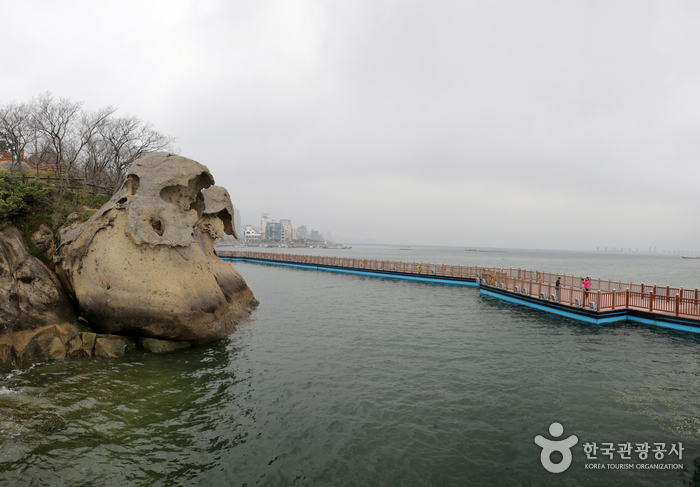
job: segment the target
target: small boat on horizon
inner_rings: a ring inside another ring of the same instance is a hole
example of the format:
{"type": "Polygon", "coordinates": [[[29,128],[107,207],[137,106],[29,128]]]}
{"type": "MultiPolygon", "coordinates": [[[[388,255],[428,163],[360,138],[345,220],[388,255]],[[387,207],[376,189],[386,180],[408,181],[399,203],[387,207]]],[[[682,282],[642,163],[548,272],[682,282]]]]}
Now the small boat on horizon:
{"type": "Polygon", "coordinates": [[[691,259],[695,260],[700,259],[700,256],[682,256],[682,259],[691,259]]]}

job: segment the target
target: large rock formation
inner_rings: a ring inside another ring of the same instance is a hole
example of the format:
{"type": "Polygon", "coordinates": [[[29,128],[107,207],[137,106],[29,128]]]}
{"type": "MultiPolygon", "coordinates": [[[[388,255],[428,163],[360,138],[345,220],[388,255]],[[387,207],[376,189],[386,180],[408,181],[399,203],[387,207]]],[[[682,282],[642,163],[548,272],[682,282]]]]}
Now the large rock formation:
{"type": "Polygon", "coordinates": [[[19,366],[26,366],[33,362],[55,359],[63,359],[66,355],[66,344],[81,331],[74,325],[75,319],[72,302],[56,277],[41,261],[31,255],[23,236],[14,226],[6,223],[0,231],[0,370],[7,370],[19,366]]]}
{"type": "Polygon", "coordinates": [[[122,188],[96,213],[85,223],[73,225],[61,231],[60,242],[54,258],[59,276],[79,304],[80,311],[93,328],[101,332],[200,343],[211,341],[228,335],[237,323],[246,318],[257,303],[242,277],[229,265],[213,254],[213,241],[225,232],[233,234],[231,201],[225,189],[213,186],[214,180],[206,167],[192,160],[166,153],[153,153],[135,162],[122,188]]]}

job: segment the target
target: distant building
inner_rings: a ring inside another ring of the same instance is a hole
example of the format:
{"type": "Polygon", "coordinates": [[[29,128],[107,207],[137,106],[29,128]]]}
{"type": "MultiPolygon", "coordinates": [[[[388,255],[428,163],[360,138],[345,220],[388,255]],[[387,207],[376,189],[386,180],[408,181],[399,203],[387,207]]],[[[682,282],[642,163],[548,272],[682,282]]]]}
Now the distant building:
{"type": "Polygon", "coordinates": [[[292,242],[293,238],[293,234],[292,225],[290,224],[282,224],[282,220],[280,220],[281,230],[281,241],[286,242],[292,242]]]}
{"type": "Polygon", "coordinates": [[[280,219],[279,222],[281,226],[281,242],[292,242],[292,225],[290,219],[280,219]]]}
{"type": "Polygon", "coordinates": [[[309,238],[309,234],[306,226],[302,225],[297,228],[297,236],[296,240],[301,241],[303,241],[309,238]]]}
{"type": "Polygon", "coordinates": [[[279,222],[267,221],[265,228],[265,239],[269,242],[280,242],[282,234],[281,229],[281,225],[279,222]]]}
{"type": "Polygon", "coordinates": [[[320,232],[312,229],[311,232],[310,238],[311,240],[320,241],[324,240],[320,232]]]}
{"type": "Polygon", "coordinates": [[[243,240],[242,230],[241,223],[240,212],[235,206],[233,209],[234,214],[233,215],[233,222],[235,233],[238,237],[239,240],[243,240]]]}
{"type": "Polygon", "coordinates": [[[274,221],[270,218],[268,213],[262,213],[261,218],[261,222],[260,233],[263,235],[267,234],[266,233],[266,227],[268,222],[274,221]]]}
{"type": "Polygon", "coordinates": [[[250,225],[246,225],[243,231],[243,242],[260,242],[262,239],[262,235],[258,232],[250,225]]]}
{"type": "MultiPolygon", "coordinates": [[[[0,151],[0,162],[11,162],[12,160],[12,152],[8,151],[0,151]]],[[[25,161],[24,153],[23,149],[20,154],[20,161],[25,161]]]]}

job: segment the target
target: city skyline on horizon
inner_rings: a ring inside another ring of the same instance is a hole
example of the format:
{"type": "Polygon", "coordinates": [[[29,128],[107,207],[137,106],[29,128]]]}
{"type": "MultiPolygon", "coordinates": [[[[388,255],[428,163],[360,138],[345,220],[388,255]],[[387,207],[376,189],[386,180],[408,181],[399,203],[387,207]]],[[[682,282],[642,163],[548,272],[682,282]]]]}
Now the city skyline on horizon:
{"type": "MultiPolygon", "coordinates": [[[[404,245],[422,247],[438,247],[461,248],[488,249],[523,250],[552,251],[575,251],[575,249],[557,249],[553,248],[545,249],[540,248],[535,249],[515,247],[493,246],[448,245],[436,244],[420,244],[408,242],[400,242],[383,241],[371,238],[357,239],[350,237],[339,235],[333,238],[333,242],[347,244],[372,245],[382,245],[395,246],[404,245]]],[[[695,255],[700,254],[700,250],[659,249],[656,245],[649,245],[647,251],[645,248],[629,247],[595,246],[595,249],[581,249],[578,251],[589,252],[629,253],[652,254],[680,254],[695,255]]],[[[261,227],[250,223],[245,223],[241,228],[249,226],[259,231],[261,227]]],[[[324,235],[329,235],[333,232],[327,231],[317,231],[324,235]]],[[[270,213],[264,212],[260,215],[269,215],[270,213]]],[[[278,219],[279,221],[288,219],[278,219]]],[[[308,225],[299,225],[306,227],[308,225]]],[[[309,230],[313,228],[308,226],[309,230]]],[[[329,237],[327,240],[332,241],[329,237]]]]}

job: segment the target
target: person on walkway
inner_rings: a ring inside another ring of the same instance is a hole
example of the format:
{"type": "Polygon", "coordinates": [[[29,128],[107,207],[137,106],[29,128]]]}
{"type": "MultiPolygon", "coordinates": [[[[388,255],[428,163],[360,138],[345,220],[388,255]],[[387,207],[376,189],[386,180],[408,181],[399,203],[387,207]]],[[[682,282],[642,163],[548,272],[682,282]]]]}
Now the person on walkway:
{"type": "Polygon", "coordinates": [[[587,278],[583,281],[584,293],[584,305],[586,304],[586,300],[588,296],[590,285],[590,279],[589,277],[585,277],[587,278]]]}
{"type": "Polygon", "coordinates": [[[557,276],[557,280],[555,284],[556,301],[559,302],[560,302],[560,292],[561,278],[557,276]]]}

